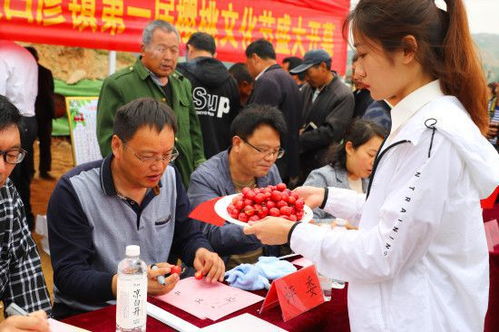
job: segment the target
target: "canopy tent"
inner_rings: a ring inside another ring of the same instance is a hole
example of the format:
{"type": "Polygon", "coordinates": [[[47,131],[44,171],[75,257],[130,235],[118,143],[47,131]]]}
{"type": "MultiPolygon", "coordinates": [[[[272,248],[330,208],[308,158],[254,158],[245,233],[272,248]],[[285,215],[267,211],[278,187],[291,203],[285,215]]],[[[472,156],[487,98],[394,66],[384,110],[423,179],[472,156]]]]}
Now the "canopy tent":
{"type": "Polygon", "coordinates": [[[154,19],[162,19],[176,25],[184,43],[194,31],[204,31],[214,36],[217,42],[217,50],[218,58],[223,61],[234,62],[245,61],[244,50],[251,41],[263,37],[273,43],[279,60],[288,56],[302,57],[307,50],[322,48],[333,57],[333,68],[341,74],[345,74],[347,46],[342,34],[342,25],[350,7],[350,0],[241,0],[237,1],[225,0],[68,0],[0,0],[0,39],[6,39],[29,42],[136,52],[140,51],[141,31],[148,22],[154,19]]]}

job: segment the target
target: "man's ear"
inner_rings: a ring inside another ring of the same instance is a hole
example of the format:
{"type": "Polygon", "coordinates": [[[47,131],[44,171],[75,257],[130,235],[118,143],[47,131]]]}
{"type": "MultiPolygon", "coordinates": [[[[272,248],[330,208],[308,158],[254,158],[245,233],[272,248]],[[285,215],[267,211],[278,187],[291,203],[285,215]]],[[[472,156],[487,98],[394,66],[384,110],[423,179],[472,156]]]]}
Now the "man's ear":
{"type": "Polygon", "coordinates": [[[122,147],[124,143],[122,141],[117,135],[113,135],[112,138],[111,142],[111,146],[112,152],[115,158],[120,159],[121,157],[122,147]]]}
{"type": "Polygon", "coordinates": [[[244,142],[243,141],[238,135],[232,137],[232,148],[233,148],[235,152],[239,152],[239,150],[241,146],[244,142]]]}

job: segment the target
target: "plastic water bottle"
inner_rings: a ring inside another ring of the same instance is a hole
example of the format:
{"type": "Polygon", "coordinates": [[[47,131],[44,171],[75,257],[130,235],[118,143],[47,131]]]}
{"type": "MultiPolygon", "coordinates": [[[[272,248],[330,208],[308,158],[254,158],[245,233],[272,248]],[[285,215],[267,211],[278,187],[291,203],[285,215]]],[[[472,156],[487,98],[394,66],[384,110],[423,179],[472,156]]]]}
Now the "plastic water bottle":
{"type": "Polygon", "coordinates": [[[146,332],[146,322],[147,314],[146,310],[147,296],[147,265],[139,258],[140,254],[140,247],[136,245],[130,245],[126,247],[126,258],[121,261],[118,266],[117,293],[116,322],[116,332],[146,332]]]}

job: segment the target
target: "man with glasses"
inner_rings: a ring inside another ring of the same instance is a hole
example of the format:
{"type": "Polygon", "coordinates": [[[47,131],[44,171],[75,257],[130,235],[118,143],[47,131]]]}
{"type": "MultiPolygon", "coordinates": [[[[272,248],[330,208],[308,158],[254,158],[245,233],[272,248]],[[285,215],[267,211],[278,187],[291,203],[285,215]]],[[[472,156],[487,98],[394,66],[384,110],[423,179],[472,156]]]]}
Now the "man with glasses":
{"type": "Polygon", "coordinates": [[[177,61],[179,54],[180,37],[175,27],[169,23],[161,20],[155,20],[147,25],[144,29],[142,39],[142,49],[141,54],[134,65],[123,69],[106,78],[101,89],[97,110],[97,135],[100,148],[103,158],[111,152],[111,146],[114,117],[118,108],[137,98],[150,97],[167,104],[172,108],[177,118],[178,126],[175,144],[181,156],[174,162],[181,175],[184,186],[188,185],[190,176],[194,169],[205,160],[202,135],[200,123],[193,104],[191,86],[189,80],[176,71],[177,61]]]}
{"type": "MultiPolygon", "coordinates": [[[[267,105],[259,105],[253,104],[246,107],[233,121],[231,125],[231,148],[214,156],[198,167],[191,177],[191,181],[188,191],[188,196],[193,207],[212,198],[238,193],[245,187],[264,187],[282,182],[275,162],[284,155],[284,151],[281,147],[281,143],[287,132],[286,122],[282,114],[277,108],[267,105]]],[[[227,268],[235,266],[241,263],[254,263],[261,254],[276,256],[280,254],[279,247],[264,247],[256,237],[243,235],[241,226],[227,223],[221,227],[203,223],[203,230],[215,251],[227,261],[227,268]]]]}
{"type": "MultiPolygon", "coordinates": [[[[30,235],[22,202],[9,176],[17,164],[21,163],[27,152],[21,148],[20,129],[21,115],[15,106],[5,97],[0,95],[0,242],[0,299],[6,307],[14,302],[28,312],[39,310],[50,311],[51,306],[49,297],[42,272],[40,259],[34,242],[30,235]]],[[[15,328],[24,331],[22,319],[17,318],[0,324],[0,329],[8,327],[15,328]]],[[[36,321],[35,317],[30,321],[36,321]]],[[[40,324],[44,323],[40,318],[40,324]]]]}
{"type": "Polygon", "coordinates": [[[171,265],[176,263],[176,258],[180,256],[183,262],[201,272],[209,282],[222,281],[225,270],[224,263],[212,249],[209,243],[200,230],[199,222],[188,219],[190,204],[181,181],[180,175],[175,167],[169,165],[179,155],[173,144],[177,126],[173,112],[167,105],[151,98],[140,98],[120,108],[116,114],[111,144],[112,153],[102,160],[80,165],[62,177],[53,192],[48,207],[48,225],[51,256],[54,273],[54,302],[53,315],[59,318],[78,313],[97,309],[114,302],[116,295],[117,265],[124,256],[126,245],[135,244],[141,246],[141,257],[148,265],[155,264],[160,269],[148,271],[148,295],[162,295],[172,290],[178,280],[178,275],[174,274],[166,278],[166,284],[162,285],[155,279],[159,275],[169,273],[171,265]]]}

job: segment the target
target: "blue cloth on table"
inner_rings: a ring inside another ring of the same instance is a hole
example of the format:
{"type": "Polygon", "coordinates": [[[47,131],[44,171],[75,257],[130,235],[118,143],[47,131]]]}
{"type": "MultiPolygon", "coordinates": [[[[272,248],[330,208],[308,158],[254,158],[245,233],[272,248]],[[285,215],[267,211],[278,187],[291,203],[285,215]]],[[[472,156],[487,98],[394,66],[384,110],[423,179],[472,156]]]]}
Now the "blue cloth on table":
{"type": "Polygon", "coordinates": [[[246,290],[256,290],[270,287],[270,283],[269,280],[277,279],[297,270],[290,262],[280,260],[276,257],[267,257],[261,256],[256,264],[241,264],[225,273],[226,280],[231,286],[246,290]]]}

